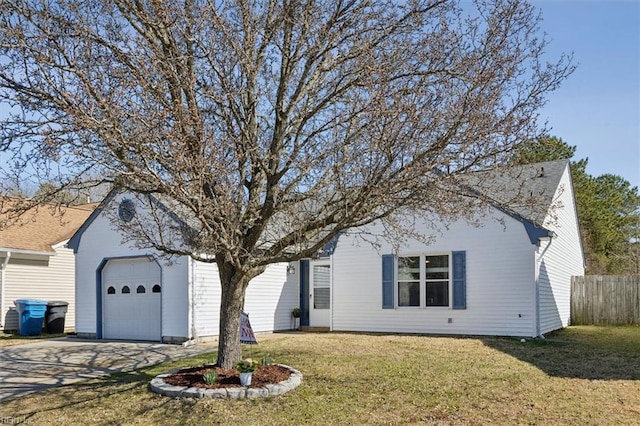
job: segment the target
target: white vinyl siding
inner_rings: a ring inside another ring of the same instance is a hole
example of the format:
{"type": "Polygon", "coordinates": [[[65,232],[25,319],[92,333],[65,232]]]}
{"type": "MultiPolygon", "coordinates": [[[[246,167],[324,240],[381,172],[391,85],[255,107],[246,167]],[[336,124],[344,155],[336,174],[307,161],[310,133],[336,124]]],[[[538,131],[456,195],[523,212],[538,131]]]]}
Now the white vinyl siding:
{"type": "Polygon", "coordinates": [[[65,329],[74,329],[75,325],[74,269],[74,256],[72,250],[60,246],[55,249],[55,255],[38,259],[21,259],[18,254],[11,257],[6,271],[5,312],[2,312],[2,321],[5,330],[18,330],[18,316],[13,302],[18,299],[41,299],[49,301],[64,301],[69,303],[65,319],[65,329]]]}
{"type": "MultiPolygon", "coordinates": [[[[381,247],[374,247],[348,232],[340,238],[334,256],[334,283],[333,331],[354,331],[529,336],[533,336],[535,332],[534,247],[521,223],[497,211],[492,211],[493,217],[485,218],[483,226],[477,227],[460,221],[434,232],[435,241],[430,246],[412,239],[398,248],[398,253],[450,253],[461,250],[466,251],[466,309],[456,310],[445,307],[434,307],[382,309],[382,269],[381,254],[394,252],[394,246],[380,238],[381,247]]],[[[383,228],[374,225],[368,228],[371,233],[381,235],[383,228]]],[[[426,223],[422,229],[430,230],[426,223]]]]}
{"type": "Polygon", "coordinates": [[[194,282],[193,299],[193,309],[191,316],[195,326],[194,334],[191,338],[200,338],[210,336],[217,336],[219,332],[219,318],[221,298],[221,288],[217,265],[213,263],[203,263],[192,261],[192,274],[194,282]]]}
{"type": "Polygon", "coordinates": [[[299,306],[299,292],[297,275],[287,274],[285,262],[268,266],[264,273],[253,279],[249,284],[245,301],[245,312],[249,314],[250,321],[254,332],[285,330],[293,328],[291,315],[293,308],[299,306]]]}
{"type": "Polygon", "coordinates": [[[568,165],[562,177],[554,198],[556,206],[545,221],[545,227],[556,232],[556,236],[549,241],[542,242],[536,253],[539,317],[539,333],[543,334],[569,325],[570,319],[570,298],[571,276],[584,276],[584,262],[581,246],[569,169],[568,165]]]}
{"type": "MultiPolygon", "coordinates": [[[[249,319],[253,332],[263,332],[293,329],[291,313],[294,307],[298,306],[299,300],[299,295],[297,275],[287,274],[287,263],[269,265],[264,273],[253,279],[248,286],[245,302],[244,311],[249,315],[249,319]]],[[[198,338],[219,335],[219,314],[221,299],[221,288],[217,265],[194,262],[193,275],[195,279],[194,317],[196,334],[198,338]]]]}
{"type": "MultiPolygon", "coordinates": [[[[151,251],[139,249],[122,244],[123,236],[113,230],[110,220],[102,213],[83,231],[76,256],[76,332],[81,333],[98,334],[97,326],[96,274],[99,267],[105,259],[142,256],[152,255],[151,251]]],[[[162,259],[158,259],[162,270],[162,336],[186,338],[189,334],[188,319],[188,257],[175,257],[169,265],[162,259]]],[[[117,209],[119,199],[124,197],[117,197],[110,205],[117,209]]],[[[137,213],[143,214],[140,208],[137,213]]]]}

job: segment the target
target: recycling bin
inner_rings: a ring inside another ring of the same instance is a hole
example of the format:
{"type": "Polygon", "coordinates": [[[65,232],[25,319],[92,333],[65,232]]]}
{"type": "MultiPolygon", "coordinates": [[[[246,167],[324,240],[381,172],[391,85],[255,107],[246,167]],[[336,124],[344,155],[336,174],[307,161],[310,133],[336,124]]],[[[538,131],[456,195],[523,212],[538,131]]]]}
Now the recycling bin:
{"type": "Polygon", "coordinates": [[[68,302],[62,301],[51,301],[47,303],[45,319],[46,327],[46,332],[50,334],[59,334],[64,333],[65,319],[66,314],[68,307],[68,302]]]}
{"type": "Polygon", "coordinates": [[[19,299],[14,301],[19,317],[19,335],[24,336],[33,336],[40,335],[42,331],[44,318],[47,308],[47,301],[36,299],[19,299]]]}

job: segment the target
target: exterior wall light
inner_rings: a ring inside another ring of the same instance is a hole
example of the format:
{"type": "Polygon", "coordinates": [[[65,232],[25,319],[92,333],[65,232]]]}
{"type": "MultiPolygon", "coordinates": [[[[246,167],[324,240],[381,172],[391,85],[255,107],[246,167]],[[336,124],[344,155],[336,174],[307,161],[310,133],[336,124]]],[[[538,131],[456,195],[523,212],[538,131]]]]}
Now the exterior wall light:
{"type": "Polygon", "coordinates": [[[288,275],[294,275],[296,271],[295,266],[291,263],[289,263],[286,269],[288,275]]]}

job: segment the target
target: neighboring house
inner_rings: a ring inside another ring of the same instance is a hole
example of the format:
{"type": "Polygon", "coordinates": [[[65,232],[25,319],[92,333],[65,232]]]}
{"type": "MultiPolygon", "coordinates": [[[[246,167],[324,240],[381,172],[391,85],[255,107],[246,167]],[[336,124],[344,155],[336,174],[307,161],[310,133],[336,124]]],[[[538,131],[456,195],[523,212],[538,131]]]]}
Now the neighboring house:
{"type": "MultiPolygon", "coordinates": [[[[464,183],[493,201],[473,223],[461,220],[445,223],[435,233],[430,224],[438,221],[434,218],[406,217],[418,233],[435,236],[429,244],[410,238],[402,242],[390,241],[381,224],[345,231],[316,259],[273,265],[249,284],[245,304],[254,331],[272,331],[292,328],[291,310],[298,305],[302,309],[300,325],[344,331],[529,336],[538,336],[569,324],[570,276],[584,274],[584,264],[570,173],[567,160],[518,167],[508,176],[490,172],[470,174],[464,183]],[[375,246],[359,237],[379,235],[375,246]]],[[[133,207],[130,195],[111,193],[68,243],[76,253],[76,293],[77,297],[76,330],[80,336],[92,338],[137,339],[171,342],[208,338],[218,333],[220,285],[216,266],[195,261],[185,256],[174,258],[171,263],[164,263],[154,251],[137,249],[122,243],[123,235],[112,226],[108,216],[118,213],[124,221],[133,207]]],[[[145,215],[145,209],[138,207],[135,214],[145,215]]]]}
{"type": "MultiPolygon", "coordinates": [[[[88,205],[72,207],[58,207],[51,205],[41,205],[34,210],[26,212],[18,219],[0,228],[0,330],[13,331],[18,329],[18,316],[13,302],[18,299],[43,299],[49,301],[64,301],[69,303],[68,310],[65,320],[65,328],[74,329],[75,291],[74,251],[64,247],[66,243],[93,211],[96,205],[88,205]]],[[[13,203],[12,199],[4,197],[2,203],[13,203]]]]}

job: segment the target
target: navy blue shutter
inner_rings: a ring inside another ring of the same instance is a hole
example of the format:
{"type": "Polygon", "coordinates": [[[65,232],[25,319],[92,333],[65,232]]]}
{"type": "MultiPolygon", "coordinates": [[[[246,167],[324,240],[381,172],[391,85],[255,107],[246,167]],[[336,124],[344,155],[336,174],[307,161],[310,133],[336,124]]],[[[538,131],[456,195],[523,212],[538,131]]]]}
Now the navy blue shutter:
{"type": "Polygon", "coordinates": [[[453,309],[466,309],[466,251],[455,251],[452,253],[453,261],[453,309]]]}
{"type": "Polygon", "coordinates": [[[382,255],[382,309],[392,309],[395,307],[394,304],[394,255],[390,254],[382,255]]]}
{"type": "Polygon", "coordinates": [[[299,262],[300,270],[300,307],[301,311],[300,322],[300,326],[309,326],[309,285],[310,281],[309,276],[309,259],[304,259],[299,262]]]}

